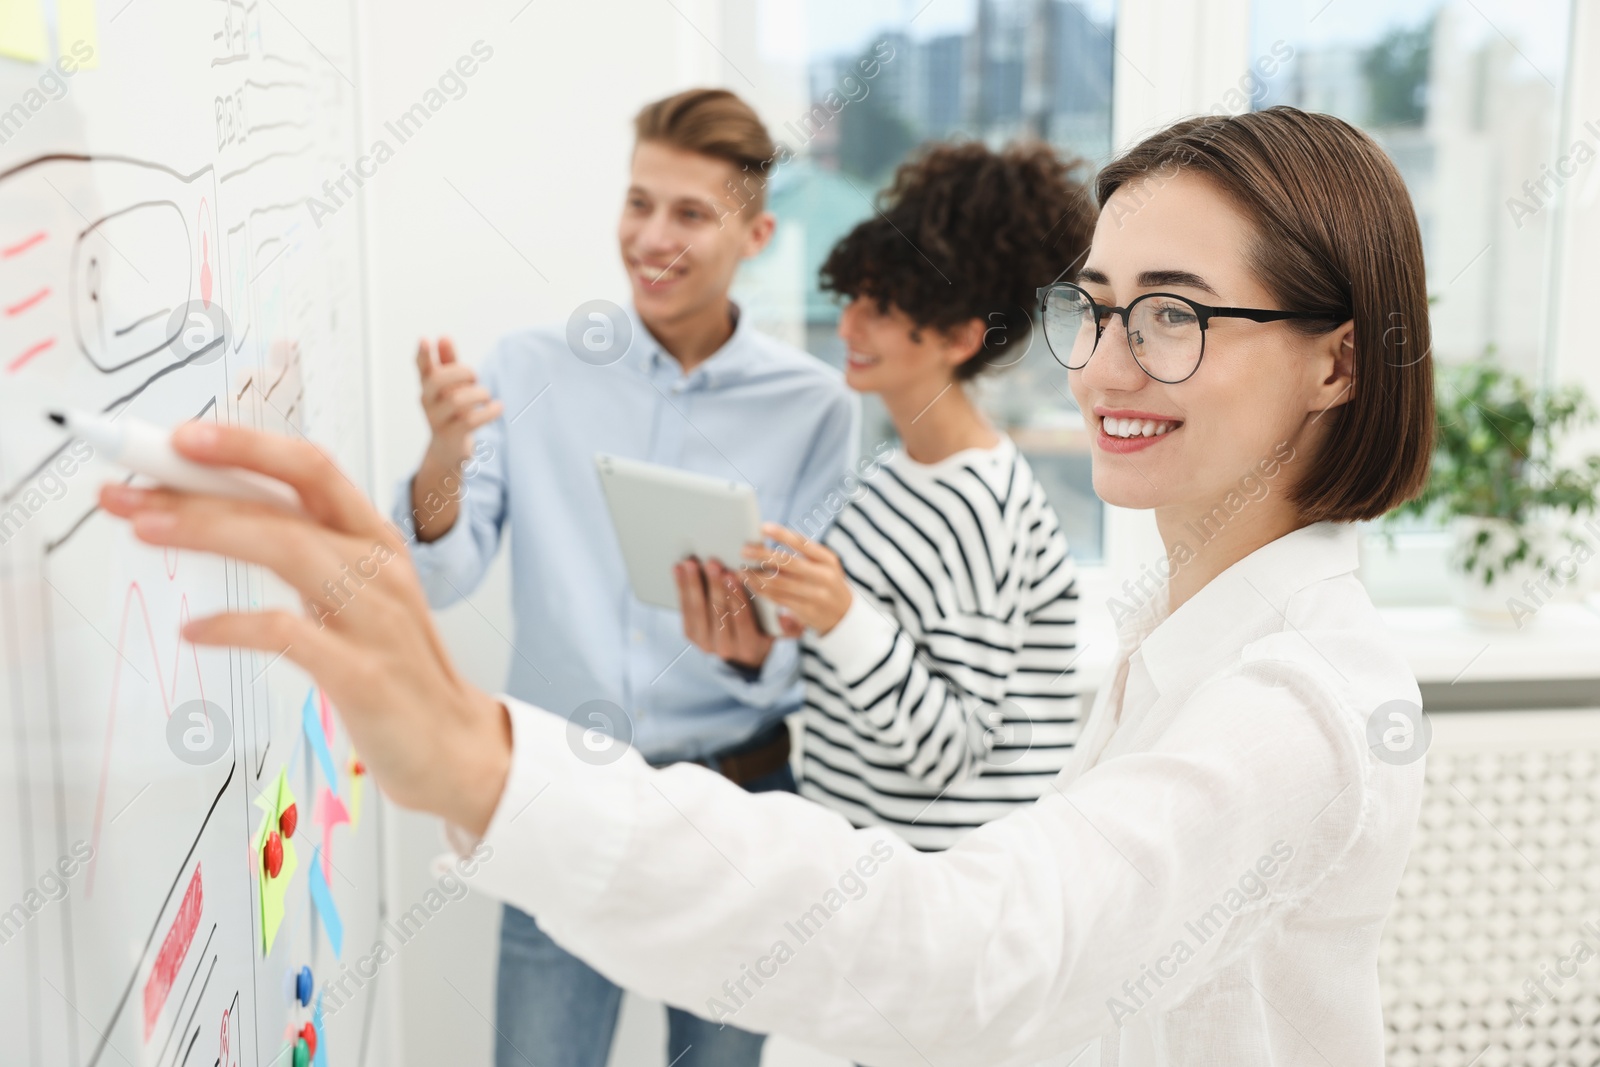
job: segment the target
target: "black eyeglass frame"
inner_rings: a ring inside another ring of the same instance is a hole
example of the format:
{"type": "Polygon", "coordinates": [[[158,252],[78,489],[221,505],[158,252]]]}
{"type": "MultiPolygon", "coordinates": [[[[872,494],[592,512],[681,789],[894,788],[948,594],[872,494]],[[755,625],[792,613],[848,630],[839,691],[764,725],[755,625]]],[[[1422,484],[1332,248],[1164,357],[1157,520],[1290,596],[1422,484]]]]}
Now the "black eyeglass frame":
{"type": "Polygon", "coordinates": [[[1105,329],[1105,320],[1114,314],[1121,318],[1130,354],[1143,373],[1162,384],[1179,384],[1194,376],[1203,361],[1207,328],[1211,318],[1240,318],[1263,323],[1287,320],[1320,320],[1335,325],[1347,319],[1317,312],[1276,310],[1205,305],[1175,293],[1157,292],[1142,294],[1124,307],[1101,305],[1082,287],[1072,283],[1055,282],[1037,289],[1041,319],[1040,326],[1052,355],[1060,365],[1069,370],[1081,370],[1097,350],[1105,329]],[[1142,302],[1157,297],[1176,299],[1194,310],[1201,334],[1201,350],[1192,370],[1182,378],[1173,380],[1161,379],[1146,368],[1134,350],[1130,323],[1132,311],[1142,302]],[[1095,317],[1095,342],[1082,366],[1074,367],[1057,352],[1044,325],[1045,308],[1050,293],[1065,290],[1076,291],[1087,301],[1095,317]]]}

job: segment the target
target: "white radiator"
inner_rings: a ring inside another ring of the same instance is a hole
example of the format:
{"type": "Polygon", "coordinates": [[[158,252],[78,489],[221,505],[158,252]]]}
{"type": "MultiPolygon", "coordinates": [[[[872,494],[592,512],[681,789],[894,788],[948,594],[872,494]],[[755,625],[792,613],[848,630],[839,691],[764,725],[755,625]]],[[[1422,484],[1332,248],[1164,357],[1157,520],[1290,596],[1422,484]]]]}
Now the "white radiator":
{"type": "Polygon", "coordinates": [[[1460,712],[1434,715],[1425,796],[1406,871],[1385,929],[1379,961],[1389,1067],[1593,1067],[1600,1064],[1600,713],[1599,709],[1575,711],[1460,712]]]}

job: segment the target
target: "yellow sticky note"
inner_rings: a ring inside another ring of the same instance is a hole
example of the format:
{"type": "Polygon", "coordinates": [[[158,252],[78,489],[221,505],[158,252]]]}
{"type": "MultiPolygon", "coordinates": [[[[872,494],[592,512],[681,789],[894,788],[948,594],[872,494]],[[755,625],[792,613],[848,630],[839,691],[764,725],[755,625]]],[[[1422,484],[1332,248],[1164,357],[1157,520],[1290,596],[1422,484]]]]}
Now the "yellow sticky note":
{"type": "Polygon", "coordinates": [[[352,746],[348,766],[350,804],[348,808],[352,833],[359,826],[362,803],[363,784],[366,776],[364,769],[352,746]]]}
{"type": "Polygon", "coordinates": [[[58,0],[58,51],[61,56],[70,55],[77,59],[80,68],[94,68],[98,66],[99,50],[95,4],[94,0],[58,0]]]}
{"type": "Polygon", "coordinates": [[[32,63],[41,62],[46,58],[47,40],[41,0],[0,0],[0,55],[32,63]]]}
{"type": "Polygon", "coordinates": [[[297,867],[297,858],[292,839],[287,837],[282,838],[283,862],[277,877],[269,879],[262,858],[269,833],[278,826],[281,813],[296,801],[287,783],[286,769],[280,768],[276,783],[255,800],[256,805],[264,810],[262,824],[254,843],[254,862],[259,865],[260,905],[264,954],[269,954],[284,916],[284,903],[292,877],[297,867]]]}

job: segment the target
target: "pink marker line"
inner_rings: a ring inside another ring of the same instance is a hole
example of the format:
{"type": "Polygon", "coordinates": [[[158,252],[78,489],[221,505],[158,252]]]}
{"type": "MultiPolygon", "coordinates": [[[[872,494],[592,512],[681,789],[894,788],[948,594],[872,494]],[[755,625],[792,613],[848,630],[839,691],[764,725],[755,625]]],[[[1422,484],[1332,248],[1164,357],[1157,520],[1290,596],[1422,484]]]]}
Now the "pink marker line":
{"type": "MultiPolygon", "coordinates": [[[[150,661],[156,675],[156,685],[167,719],[171,716],[178,689],[183,641],[180,637],[174,650],[174,662],[171,673],[172,682],[170,694],[162,667],[147,603],[142,589],[137,581],[131,581],[125,593],[116,648],[117,658],[113,666],[110,699],[106,724],[103,757],[96,794],[90,842],[94,854],[89,863],[86,877],[85,896],[92,896],[100,849],[100,840],[110,769],[122,669],[129,643],[128,624],[136,598],[149,645],[150,661]]],[[[196,646],[191,645],[196,683],[200,699],[204,701],[204,685],[196,646]]],[[[178,631],[191,619],[186,594],[181,594],[178,608],[178,631]]]]}
{"type": "Polygon", "coordinates": [[[49,338],[34,345],[24,351],[7,364],[6,369],[8,373],[15,373],[36,356],[49,349],[55,344],[55,338],[49,338]]]}
{"type": "Polygon", "coordinates": [[[21,301],[6,308],[5,312],[7,316],[14,316],[32,307],[50,295],[51,289],[46,285],[37,292],[21,301]]]}
{"type": "Polygon", "coordinates": [[[47,235],[45,231],[39,231],[18,243],[0,250],[0,258],[9,258],[27,250],[45,240],[47,235]]]}

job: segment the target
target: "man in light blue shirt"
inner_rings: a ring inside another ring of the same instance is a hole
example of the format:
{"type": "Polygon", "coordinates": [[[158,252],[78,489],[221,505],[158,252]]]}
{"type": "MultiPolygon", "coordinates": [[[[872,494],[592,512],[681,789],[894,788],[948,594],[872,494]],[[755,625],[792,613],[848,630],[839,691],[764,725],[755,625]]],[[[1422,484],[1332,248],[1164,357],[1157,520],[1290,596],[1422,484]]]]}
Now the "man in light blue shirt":
{"type": "MultiPolygon", "coordinates": [[[[437,361],[425,344],[417,356],[432,439],[419,471],[399,487],[394,518],[415,540],[413,558],[433,606],[445,606],[476,589],[505,535],[511,540],[515,639],[507,693],[574,718],[573,740],[599,762],[615,756],[602,734],[630,742],[651,763],[700,760],[750,790],[793,789],[784,717],[800,707],[796,643],[740,628],[724,659],[689,644],[679,612],[645,605],[632,595],[593,459],[602,452],[752,484],[764,518],[795,526],[839,487],[856,453],[858,406],[839,374],[813,357],[752,330],[727,295],[738,265],[770,241],[774,221],[744,175],[773,161],[774,146],[751,109],[725,90],[693,90],[647,106],[636,119],[637,142],[617,237],[634,298],[630,310],[592,301],[565,326],[529,330],[504,337],[474,374],[442,340],[437,361]]],[[[554,943],[530,917],[508,906],[503,917],[497,1001],[497,1064],[605,1067],[622,991],[554,943]]],[[[678,1067],[757,1067],[763,1038],[671,1009],[667,1056],[678,1067]]],[[[712,563],[704,586],[708,602],[738,607],[712,563]]]]}
{"type": "MultiPolygon", "coordinates": [[[[477,588],[505,533],[512,551],[515,648],[506,690],[518,698],[570,714],[594,699],[615,703],[631,718],[632,743],[651,763],[703,759],[747,740],[798,707],[794,641],[779,641],[757,671],[746,670],[689,647],[679,612],[643,604],[633,596],[593,460],[601,451],[754,485],[763,517],[795,525],[838,485],[855,453],[854,407],[833,373],[818,361],[740,323],[722,349],[687,373],[630,311],[631,349],[611,366],[590,366],[574,357],[560,328],[535,328],[503,338],[477,372],[480,383],[509,413],[478,430],[459,519],[441,537],[412,549],[431,603],[445,607],[477,588]]],[[[411,479],[399,492],[396,519],[412,530],[411,479]]]]}

